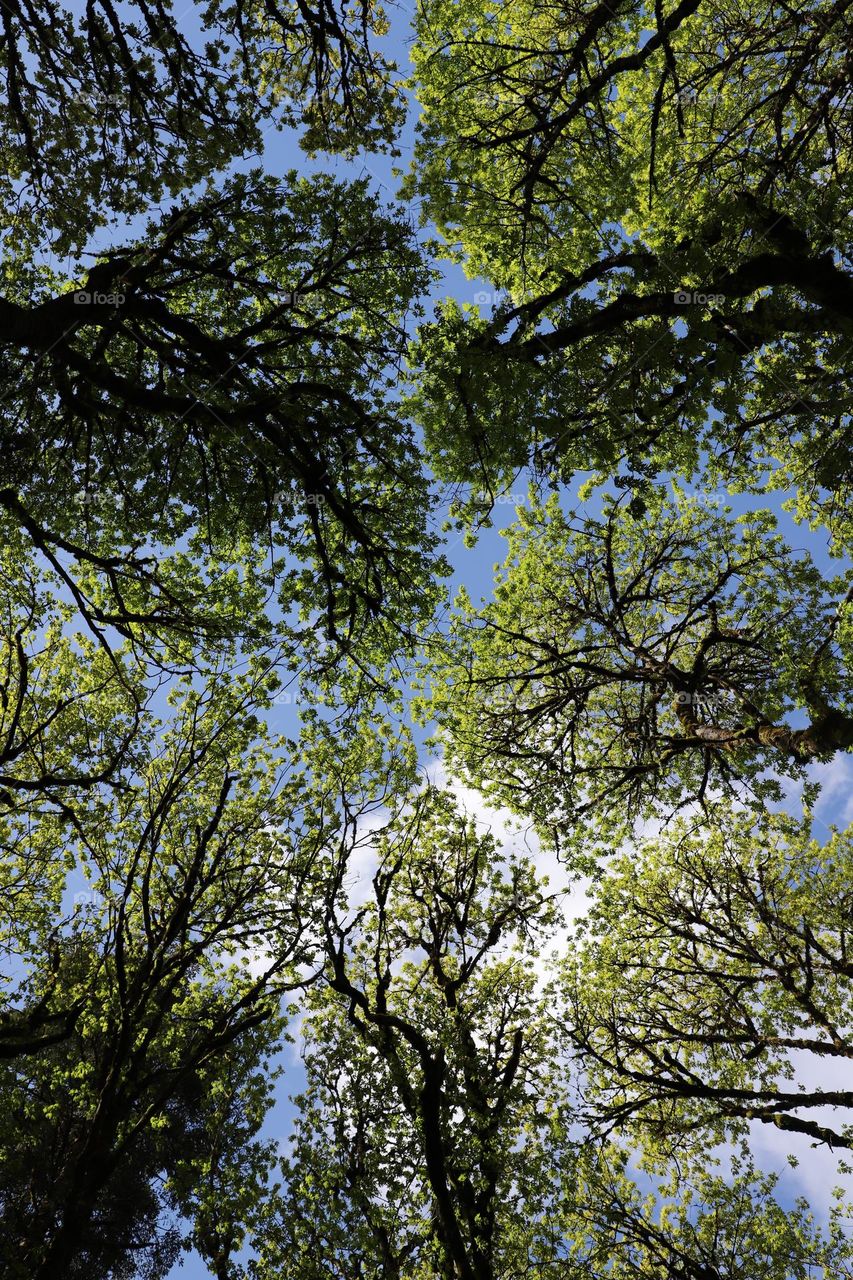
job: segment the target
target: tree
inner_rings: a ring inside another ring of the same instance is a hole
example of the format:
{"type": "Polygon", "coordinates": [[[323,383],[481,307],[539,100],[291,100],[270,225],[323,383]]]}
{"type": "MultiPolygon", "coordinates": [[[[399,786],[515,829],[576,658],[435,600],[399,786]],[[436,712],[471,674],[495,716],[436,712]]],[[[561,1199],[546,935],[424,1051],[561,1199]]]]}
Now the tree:
{"type": "MultiPolygon", "coordinates": [[[[254,1137],[269,1104],[270,1076],[267,1059],[280,1029],[273,1020],[243,1032],[202,1066],[186,1066],[147,1123],[128,1141],[125,1124],[114,1138],[111,1169],[99,1168],[90,1204],[79,1202],[81,1173],[74,1163],[85,1149],[91,1157],[92,1106],[81,1103],[81,1080],[85,1074],[96,1079],[103,1069],[94,1037],[77,1029],[57,1049],[2,1071],[4,1102],[16,1105],[7,1122],[16,1121],[16,1133],[7,1133],[0,1159],[0,1215],[4,1227],[3,1267],[10,1280],[41,1275],[87,1276],[150,1280],[165,1276],[179,1256],[186,1232],[178,1218],[192,1215],[192,1237],[214,1274],[226,1280],[230,1253],[241,1243],[241,1227],[251,1214],[246,1202],[259,1195],[273,1159],[267,1145],[254,1137]],[[236,1197],[215,1178],[225,1142],[230,1165],[241,1169],[243,1179],[236,1197]],[[216,1226],[211,1226],[211,1207],[205,1203],[208,1182],[217,1192],[216,1226]],[[66,1219],[77,1214],[71,1229],[66,1219]]],[[[149,1062],[150,1074],[169,1071],[168,1060],[154,1049],[149,1062]]],[[[79,955],[64,955],[63,963],[72,966],[79,955]]],[[[217,1012],[208,996],[209,1014],[217,1012]]],[[[123,1119],[135,1119],[132,1109],[123,1119]]]]}
{"type": "MultiPolygon", "coordinates": [[[[278,683],[265,652],[230,651],[203,679],[196,668],[149,693],[136,665],[130,663],[138,709],[136,725],[106,778],[43,776],[17,788],[0,814],[3,903],[0,944],[9,963],[0,1010],[0,1090],[7,1127],[0,1141],[0,1213],[4,1275],[41,1280],[57,1275],[163,1275],[178,1245],[191,1240],[221,1280],[233,1280],[234,1257],[263,1197],[271,1147],[257,1137],[276,1072],[268,1059],[280,1049],[295,995],[315,980],[323,941],[322,922],[337,885],[336,844],[368,821],[411,773],[411,748],[389,754],[384,740],[366,732],[366,713],[343,741],[316,709],[308,713],[300,745],[272,735],[261,723],[278,683]]],[[[41,726],[32,757],[71,760],[117,706],[116,679],[87,687],[85,646],[78,666],[65,667],[66,706],[41,726]],[[67,690],[68,676],[76,677],[84,688],[67,690]]]]}
{"type": "Polygon", "coordinates": [[[5,247],[41,252],[47,242],[60,254],[80,250],[96,228],[146,211],[150,204],[196,186],[234,160],[260,151],[264,132],[274,125],[305,125],[304,146],[353,152],[367,141],[375,149],[391,144],[403,117],[398,87],[394,86],[394,68],[370,45],[387,27],[382,9],[367,0],[350,7],[331,0],[285,4],[252,0],[194,5],[177,16],[168,2],[133,3],[118,10],[104,0],[75,15],[49,0],[34,4],[5,6],[2,27],[3,124],[6,168],[0,180],[4,206],[13,212],[5,247]]]}
{"type": "Polygon", "coordinates": [[[577,470],[693,473],[709,455],[717,472],[753,487],[766,467],[778,485],[798,484],[803,513],[820,514],[839,537],[850,535],[846,517],[851,475],[848,439],[850,327],[853,290],[849,268],[850,140],[847,95],[850,22],[847,2],[797,3],[772,12],[751,2],[724,9],[709,2],[540,5],[536,0],[478,0],[460,5],[428,0],[419,7],[416,89],[425,111],[408,189],[446,236],[447,253],[504,295],[489,318],[449,301],[437,322],[422,331],[417,359],[424,375],[413,396],[439,474],[474,486],[475,511],[485,504],[529,461],[545,480],[568,480],[577,470]]]}
{"type": "Polygon", "coordinates": [[[424,526],[430,501],[410,427],[393,404],[393,371],[406,348],[405,321],[430,276],[403,213],[384,212],[364,184],[289,178],[283,183],[255,174],[233,178],[216,194],[200,197],[154,224],[144,241],[111,252],[89,272],[82,293],[54,274],[34,287],[27,275],[0,305],[0,333],[11,390],[3,406],[8,444],[0,473],[0,507],[21,527],[66,586],[90,626],[118,628],[125,636],[165,630],[195,636],[211,628],[227,635],[263,621],[263,596],[275,594],[288,622],[319,616],[328,638],[345,644],[373,619],[393,615],[403,631],[433,598],[434,538],[424,526]],[[255,589],[242,610],[234,574],[255,589]]]}
{"type": "Polygon", "coordinates": [[[631,1172],[625,1147],[592,1141],[578,1130],[574,1079],[555,1027],[554,996],[542,982],[543,947],[554,925],[557,904],[525,860],[501,856],[489,835],[479,835],[446,794],[425,792],[377,836],[378,865],[367,905],[350,908],[329,933],[327,985],[313,989],[305,1029],[306,1086],[290,1151],[281,1163],[286,1185],[271,1201],[256,1241],[258,1259],[249,1266],[253,1280],[282,1277],[378,1280],[505,1280],[526,1275],[624,1280],[748,1280],[849,1274],[849,1247],[836,1221],[827,1240],[815,1233],[803,1204],[786,1211],[772,1199],[773,1182],[736,1165],[729,1182],[686,1159],[655,1185],[631,1172]]]}
{"type": "Polygon", "coordinates": [[[387,29],[384,14],[372,1],[340,7],[333,0],[285,5],[239,1],[199,7],[199,32],[163,3],[114,9],[96,1],[77,19],[51,3],[6,7],[0,38],[7,144],[1,182],[13,213],[0,270],[0,364],[4,377],[0,509],[22,528],[65,585],[89,625],[139,637],[169,629],[200,638],[212,628],[229,636],[261,623],[264,599],[291,585],[278,602],[287,622],[324,626],[328,640],[348,645],[364,626],[393,614],[405,631],[429,590],[435,540],[424,526],[430,499],[411,432],[391,390],[407,341],[405,329],[431,276],[403,212],[382,209],[365,184],[232,171],[258,153],[268,127],[304,123],[306,148],[391,147],[403,110],[393,68],[371,45],[387,29]],[[238,603],[234,575],[251,577],[255,596],[238,603]],[[227,608],[205,610],[224,586],[232,587],[227,608]]]}
{"type": "Polygon", "coordinates": [[[523,813],[581,857],[602,841],[611,848],[643,819],[665,819],[689,803],[702,805],[725,795],[762,806],[779,794],[778,778],[802,776],[804,766],[853,747],[849,669],[851,576],[824,577],[808,556],[785,545],[768,510],[732,518],[675,489],[671,498],[662,487],[648,490],[644,499],[605,496],[598,514],[564,513],[556,496],[544,507],[518,508],[518,521],[508,532],[509,552],[492,601],[477,609],[462,595],[446,641],[435,641],[429,669],[432,688],[424,714],[437,716],[451,764],[489,795],[523,813]]]}
{"type": "MultiPolygon", "coordinates": [[[[196,1205],[197,1242],[227,1261],[228,1242],[212,1228],[202,1185],[217,1173],[216,1154],[229,1131],[235,1141],[231,1159],[250,1158],[260,1181],[266,1151],[252,1142],[269,1100],[264,1060],[280,1039],[288,994],[311,979],[310,919],[325,894],[322,848],[332,818],[321,819],[318,794],[305,812],[308,785],[299,770],[277,761],[260,734],[256,678],[228,671],[205,689],[172,690],[172,721],[160,725],[149,708],[119,779],[71,804],[55,798],[14,809],[4,820],[3,844],[18,859],[18,893],[2,941],[20,956],[19,975],[4,994],[1,1036],[3,1112],[16,1135],[7,1131],[0,1180],[5,1275],[27,1277],[132,1274],[134,1251],[149,1252],[152,1275],[161,1274],[170,1254],[150,1243],[162,1206],[156,1183],[163,1179],[178,1208],[196,1205]],[[70,911],[65,877],[73,868],[85,874],[91,888],[77,894],[70,911]]],[[[239,1215],[230,1246],[240,1235],[239,1215]]]]}
{"type": "Polygon", "coordinates": [[[809,819],[765,812],[759,819],[720,812],[714,821],[680,821],[664,833],[614,857],[599,887],[576,954],[564,957],[567,1034],[578,1053],[588,1086],[589,1115],[596,1126],[650,1139],[663,1150],[743,1132],[752,1120],[838,1148],[851,1148],[853,1092],[826,1079],[830,1066],[852,1057],[850,931],[851,831],[833,832],[822,845],[811,836],[809,819]]]}
{"type": "Polygon", "coordinates": [[[428,791],[397,807],[398,816],[376,837],[378,867],[367,904],[330,920],[327,936],[327,987],[314,996],[306,1058],[309,1086],[293,1156],[284,1166],[288,1184],[272,1232],[262,1238],[261,1265],[286,1275],[490,1276],[530,1238],[524,1215],[525,1164],[516,1146],[533,1140],[546,1108],[541,1012],[530,965],[537,933],[548,929],[554,910],[525,861],[502,864],[493,841],[457,812],[450,797],[428,791]],[[334,1146],[328,1151],[328,1124],[333,1126],[334,1146]]]}

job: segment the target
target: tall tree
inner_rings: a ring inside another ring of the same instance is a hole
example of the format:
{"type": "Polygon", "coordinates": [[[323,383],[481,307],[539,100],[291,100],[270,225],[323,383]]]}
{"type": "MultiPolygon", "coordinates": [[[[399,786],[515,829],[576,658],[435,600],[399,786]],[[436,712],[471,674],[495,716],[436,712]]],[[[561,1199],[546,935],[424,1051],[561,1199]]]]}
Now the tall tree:
{"type": "Polygon", "coordinates": [[[490,317],[449,302],[409,345],[434,273],[405,208],[383,207],[365,183],[246,170],[268,126],[301,126],[306,150],[393,147],[403,108],[392,65],[375,49],[386,19],[372,0],[214,1],[176,16],[167,0],[91,1],[77,17],[46,0],[10,0],[0,20],[0,115],[7,130],[0,188],[8,213],[0,275],[0,942],[8,967],[0,1008],[0,1260],[12,1279],[163,1277],[182,1246],[193,1244],[217,1279],[562,1280],[796,1280],[853,1274],[836,1214],[823,1237],[800,1204],[786,1212],[747,1159],[718,1177],[704,1148],[760,1119],[803,1138],[849,1147],[849,1092],[795,1077],[795,1052],[822,1063],[849,1058],[847,835],[816,847],[804,826],[769,813],[783,781],[851,746],[850,573],[832,577],[781,542],[766,511],[735,521],[653,484],[667,470],[758,489],[794,483],[796,513],[828,523],[836,548],[849,544],[850,145],[848,0],[802,0],[781,9],[704,2],[426,0],[417,11],[416,86],[425,110],[407,196],[419,197],[468,274],[486,274],[501,297],[490,317]],[[644,820],[670,822],[662,836],[602,871],[590,919],[558,961],[547,950],[566,922],[529,859],[506,854],[436,788],[418,788],[415,746],[377,714],[381,700],[400,710],[404,669],[440,597],[434,501],[412,415],[417,414],[438,479],[469,483],[476,515],[520,467],[557,486],[583,467],[633,492],[582,517],[533,503],[514,531],[494,603],[476,611],[466,598],[426,665],[452,768],[535,822],[590,871],[644,820]],[[259,1136],[289,1016],[304,1014],[307,1086],[280,1187],[273,1187],[275,1148],[259,1136]],[[306,677],[316,690],[296,743],[272,737],[261,724],[280,680],[306,677]],[[351,884],[365,858],[375,870],[364,901],[351,884]],[[406,404],[398,387],[407,359],[417,384],[406,404]],[[237,1255],[250,1235],[258,1255],[245,1267],[237,1255]]]}
{"type": "Polygon", "coordinates": [[[688,1159],[667,1169],[663,1182],[631,1175],[625,1146],[590,1141],[577,1126],[576,1086],[556,1023],[554,997],[543,981],[544,946],[555,922],[556,902],[525,860],[500,856],[491,837],[479,834],[446,795],[426,793],[378,836],[371,896],[360,910],[354,901],[329,933],[327,986],[314,988],[305,1028],[307,1085],[289,1154],[281,1163],[286,1185],[270,1202],[250,1270],[254,1280],[340,1278],[370,1280],[506,1280],[527,1275],[620,1280],[771,1280],[849,1273],[850,1249],[837,1220],[826,1239],[815,1232],[803,1204],[786,1211],[772,1199],[773,1181],[756,1178],[747,1165],[733,1170],[729,1181],[688,1159]]]}
{"type": "Polygon", "coordinates": [[[758,1121],[837,1149],[853,1146],[853,1092],[833,1072],[853,1055],[850,1031],[853,970],[850,955],[851,831],[833,832],[822,844],[811,836],[809,820],[765,812],[760,820],[719,812],[716,822],[679,822],[663,834],[617,856],[601,881],[576,954],[565,956],[566,1032],[578,1052],[589,1091],[589,1113],[597,1126],[648,1137],[665,1149],[745,1132],[750,1121],[758,1121]]]}
{"type": "Polygon", "coordinates": [[[827,578],[807,555],[785,545],[768,510],[732,518],[679,491],[650,487],[643,500],[606,496],[597,515],[563,511],[556,496],[544,507],[518,508],[518,521],[508,532],[509,552],[492,601],[476,608],[463,594],[446,639],[434,643],[428,715],[436,715],[452,765],[491,796],[526,815],[581,856],[630,834],[638,820],[667,818],[688,803],[703,804],[724,795],[760,806],[781,795],[778,778],[802,776],[805,765],[853,748],[850,666],[851,577],[849,570],[827,578]]]}
{"type": "MultiPolygon", "coordinates": [[[[191,1205],[192,1173],[202,1182],[214,1151],[231,1124],[245,1157],[262,1159],[251,1138],[265,1110],[263,1059],[280,1037],[286,997],[311,977],[310,917],[325,896],[321,850],[327,831],[317,795],[306,811],[307,782],[297,767],[276,759],[260,732],[258,678],[227,671],[204,687],[172,691],[173,715],[163,725],[148,707],[118,777],[76,799],[50,793],[13,808],[2,821],[2,839],[15,894],[3,923],[3,948],[17,959],[4,991],[0,1035],[5,1132],[0,1182],[4,1275],[46,1279],[59,1274],[132,1274],[133,1255],[153,1233],[161,1207],[156,1182],[179,1172],[184,1205],[191,1205]],[[70,872],[89,887],[74,895],[70,872]]],[[[200,1242],[217,1236],[201,1222],[200,1242]]],[[[150,1259],[153,1274],[160,1274],[157,1248],[150,1259]]]]}
{"type": "Polygon", "coordinates": [[[373,45],[387,28],[382,8],[368,0],[350,6],[331,0],[278,4],[271,0],[240,0],[190,5],[177,15],[168,0],[113,6],[109,0],[96,0],[75,14],[52,0],[5,5],[0,30],[0,109],[5,141],[0,197],[10,216],[4,239],[13,252],[22,244],[39,255],[48,243],[59,254],[82,250],[95,228],[141,213],[162,198],[194,187],[238,158],[259,153],[265,132],[274,127],[303,125],[305,147],[353,151],[368,142],[374,149],[391,144],[403,115],[393,67],[373,45]]]}
{"type": "MultiPolygon", "coordinates": [[[[322,178],[277,181],[256,173],[231,179],[221,192],[190,201],[152,226],[145,240],[115,251],[90,270],[82,291],[53,274],[34,284],[26,275],[0,305],[0,333],[10,385],[2,407],[7,444],[0,467],[0,505],[63,580],[89,624],[135,634],[171,627],[192,635],[213,624],[210,607],[230,585],[232,598],[214,622],[234,634],[241,620],[233,574],[251,574],[259,590],[277,596],[283,617],[317,615],[328,639],[349,640],[370,617],[394,615],[403,631],[431,599],[434,539],[425,527],[429,499],[411,429],[394,404],[393,377],[406,345],[405,324],[430,276],[403,211],[383,211],[364,183],[346,184],[322,178]]],[[[264,617],[257,598],[243,612],[243,623],[264,617]]]]}
{"type": "Polygon", "coordinates": [[[853,279],[849,271],[850,141],[849,80],[850,15],[847,0],[806,1],[770,11],[749,1],[726,7],[700,1],[541,4],[536,0],[473,0],[460,5],[427,0],[418,7],[417,92],[425,110],[409,189],[445,234],[448,253],[505,295],[490,317],[449,302],[437,323],[422,332],[419,356],[424,375],[415,397],[438,470],[448,478],[469,480],[485,504],[528,461],[550,480],[584,469],[694,470],[709,452],[718,470],[753,486],[767,466],[778,482],[799,484],[803,512],[818,513],[847,538],[851,473],[847,431],[853,279]]]}

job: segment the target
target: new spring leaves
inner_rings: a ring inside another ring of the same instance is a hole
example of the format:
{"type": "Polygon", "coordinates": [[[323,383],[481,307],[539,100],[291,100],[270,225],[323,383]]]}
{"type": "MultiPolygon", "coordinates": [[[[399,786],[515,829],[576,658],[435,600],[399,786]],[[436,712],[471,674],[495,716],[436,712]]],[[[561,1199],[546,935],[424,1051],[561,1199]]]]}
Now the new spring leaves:
{"type": "MultiPolygon", "coordinates": [[[[844,1204],[804,1206],[759,1168],[758,1125],[811,1165],[812,1186],[830,1186],[851,1134],[851,1037],[850,842],[841,795],[853,741],[851,528],[850,15],[843,0],[770,9],[757,3],[432,0],[417,5],[409,80],[385,54],[390,19],[376,5],[215,3],[181,16],[162,3],[61,12],[48,1],[7,10],[1,40],[7,224],[0,290],[0,619],[0,934],[8,961],[0,1020],[0,1258],[12,1279],[162,1277],[189,1246],[218,1280],[511,1280],[525,1273],[552,1280],[795,1280],[853,1275],[844,1204]],[[417,134],[393,205],[332,158],[403,148],[408,106],[417,134]],[[496,512],[510,517],[505,564],[486,580],[467,551],[496,512]],[[485,831],[484,796],[525,823],[529,845],[485,831]],[[445,260],[461,265],[472,285],[432,305],[445,260]],[[447,576],[477,577],[481,580],[450,602],[447,576]],[[283,1069],[296,1111],[282,1109],[273,1084],[283,1069]],[[319,163],[293,167],[296,139],[319,163]],[[461,810],[473,786],[479,822],[461,810]]],[[[395,10],[390,41],[409,38],[395,10]]]]}

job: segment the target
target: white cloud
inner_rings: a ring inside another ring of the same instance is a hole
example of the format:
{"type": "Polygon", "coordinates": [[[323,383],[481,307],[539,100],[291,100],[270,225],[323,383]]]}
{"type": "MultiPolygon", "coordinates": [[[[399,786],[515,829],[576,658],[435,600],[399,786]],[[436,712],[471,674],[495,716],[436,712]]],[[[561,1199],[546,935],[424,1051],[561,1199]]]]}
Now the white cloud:
{"type": "Polygon", "coordinates": [[[828,762],[812,766],[809,772],[812,777],[821,784],[821,796],[815,807],[815,818],[825,824],[831,822],[837,825],[846,825],[853,821],[853,757],[845,753],[838,753],[828,762]]]}

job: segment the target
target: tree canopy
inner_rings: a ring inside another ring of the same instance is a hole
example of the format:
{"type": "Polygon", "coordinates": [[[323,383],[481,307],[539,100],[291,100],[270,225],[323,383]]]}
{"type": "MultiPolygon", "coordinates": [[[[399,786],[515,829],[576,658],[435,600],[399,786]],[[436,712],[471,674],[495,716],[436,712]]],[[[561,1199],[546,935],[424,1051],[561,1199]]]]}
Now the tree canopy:
{"type": "Polygon", "coordinates": [[[850,1057],[849,1012],[851,970],[848,953],[851,831],[834,832],[823,846],[811,837],[806,822],[778,813],[757,823],[697,825],[682,821],[665,835],[619,858],[608,871],[584,929],[585,940],[565,968],[572,1012],[565,1023],[587,1070],[601,1122],[609,1124],[622,1115],[649,1127],[663,1143],[754,1119],[840,1147],[850,1147],[850,1090],[836,1088],[808,1063],[850,1057]]]}
{"type": "Polygon", "coordinates": [[[669,817],[687,804],[702,804],[727,792],[763,802],[778,795],[780,777],[801,775],[803,766],[853,746],[850,674],[850,570],[827,578],[807,555],[784,544],[769,510],[732,518],[675,489],[672,498],[659,486],[636,509],[636,498],[605,496],[599,515],[564,513],[557,499],[519,511],[518,521],[508,532],[509,557],[495,584],[494,600],[477,609],[463,594],[452,617],[449,639],[433,643],[431,709],[446,732],[449,754],[466,776],[495,798],[586,849],[599,832],[607,841],[629,833],[638,820],[669,817]]]}
{"type": "Polygon", "coordinates": [[[776,484],[798,484],[803,512],[843,526],[850,482],[846,429],[851,308],[850,241],[849,5],[804,3],[784,6],[646,3],[541,5],[527,0],[457,4],[427,1],[419,7],[415,81],[424,112],[408,190],[421,196],[458,262],[494,283],[499,301],[489,317],[452,301],[420,338],[424,376],[414,400],[442,474],[470,473],[478,495],[485,501],[527,462],[546,475],[567,479],[576,469],[693,472],[704,460],[714,473],[753,485],[767,468],[776,484]]]}
{"type": "Polygon", "coordinates": [[[425,794],[379,837],[371,895],[356,916],[334,924],[330,973],[310,1004],[305,1056],[308,1089],[291,1151],[282,1163],[287,1191],[262,1233],[258,1277],[439,1277],[484,1280],[515,1276],[678,1277],[795,1276],[810,1266],[847,1265],[840,1235],[815,1237],[800,1206],[789,1217],[772,1201],[772,1186],[744,1167],[730,1181],[695,1164],[663,1208],[653,1195],[643,1196],[630,1174],[624,1149],[579,1133],[580,1112],[570,1056],[564,1052],[554,994],[537,981],[556,906],[527,860],[501,857],[495,841],[458,813],[447,796],[425,794]]]}
{"type": "Polygon", "coordinates": [[[847,1],[698,0],[420,0],[413,15],[360,0],[234,0],[174,9],[167,0],[8,1],[0,25],[0,371],[0,1260],[9,1280],[167,1280],[186,1253],[218,1280],[853,1280],[849,1187],[851,1128],[850,753],[853,748],[850,389],[851,19],[847,1]],[[513,505],[501,564],[487,568],[499,502],[513,505]]]}

